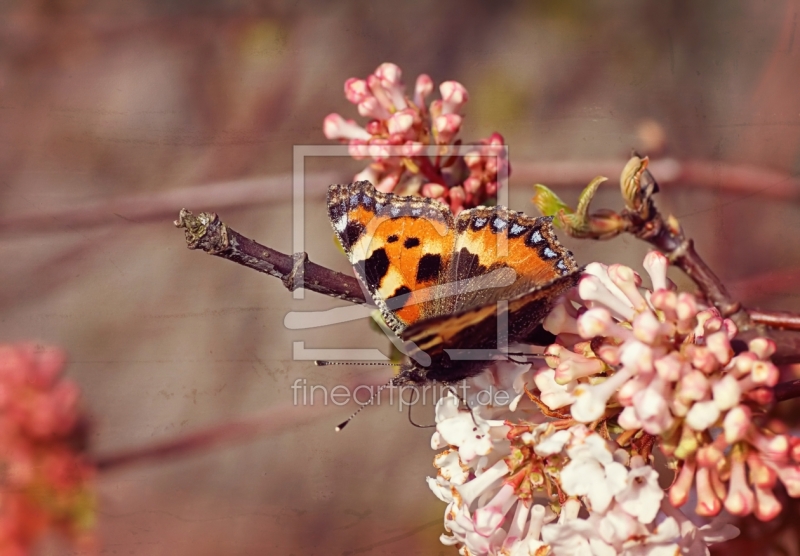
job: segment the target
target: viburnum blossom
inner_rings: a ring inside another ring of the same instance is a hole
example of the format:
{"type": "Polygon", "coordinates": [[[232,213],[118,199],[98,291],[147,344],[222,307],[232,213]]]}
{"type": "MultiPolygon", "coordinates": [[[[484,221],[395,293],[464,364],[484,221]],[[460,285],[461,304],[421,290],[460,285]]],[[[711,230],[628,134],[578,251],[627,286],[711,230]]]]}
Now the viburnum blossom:
{"type": "MultiPolygon", "coordinates": [[[[709,545],[735,537],[736,528],[714,518],[724,509],[735,516],[753,514],[761,520],[772,520],[782,508],[773,490],[780,480],[789,495],[800,498],[800,441],[763,417],[779,372],[769,359],[776,347],[769,339],[757,338],[746,344],[734,340],[738,332],[735,325],[688,293],[678,293],[667,277],[667,259],[654,251],[643,262],[652,282],[652,290],[643,289],[640,275],[622,265],[589,264],[578,287],[558,302],[542,325],[556,336],[556,342],[544,349],[544,366],[492,365],[496,383],[505,385],[515,406],[506,408],[460,407],[455,395],[439,401],[434,449],[447,449],[434,460],[439,475],[428,482],[439,498],[448,503],[442,542],[458,546],[462,555],[500,554],[672,555],[705,555],[709,545]],[[662,491],[652,455],[656,449],[666,456],[675,478],[667,492],[662,491]],[[532,404],[550,418],[532,418],[528,412],[532,404]],[[691,498],[697,504],[687,516],[679,508],[691,498]],[[453,419],[463,419],[459,435],[453,434],[453,419]]],[[[471,390],[486,388],[483,378],[468,381],[471,390]]]]}
{"type": "Polygon", "coordinates": [[[65,358],[61,350],[25,345],[0,345],[0,462],[3,468],[3,484],[0,493],[0,553],[21,556],[29,553],[38,538],[49,529],[57,530],[75,542],[85,545],[91,542],[90,532],[94,520],[93,467],[81,453],[86,441],[86,425],[79,411],[79,390],[75,384],[61,376],[65,358]]]}
{"type": "Polygon", "coordinates": [[[480,141],[476,147],[460,147],[462,141],[458,137],[464,118],[464,107],[469,99],[466,87],[455,81],[445,81],[439,85],[440,100],[426,101],[435,88],[432,79],[424,74],[417,77],[412,95],[407,95],[400,67],[390,63],[383,63],[367,79],[351,78],[344,83],[345,98],[357,106],[359,114],[369,121],[363,126],[336,113],[329,114],[323,121],[323,132],[328,139],[338,140],[349,145],[349,154],[357,159],[371,159],[370,165],[354,177],[354,181],[369,180],[381,192],[399,191],[405,195],[417,194],[436,199],[450,206],[456,215],[462,209],[480,205],[496,195],[499,176],[509,172],[503,137],[498,132],[480,141]]]}

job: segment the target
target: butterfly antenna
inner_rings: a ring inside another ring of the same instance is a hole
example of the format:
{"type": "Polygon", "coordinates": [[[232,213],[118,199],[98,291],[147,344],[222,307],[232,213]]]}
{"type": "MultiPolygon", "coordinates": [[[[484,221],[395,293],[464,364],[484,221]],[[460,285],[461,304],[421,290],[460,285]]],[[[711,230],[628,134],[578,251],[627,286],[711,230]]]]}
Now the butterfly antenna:
{"type": "Polygon", "coordinates": [[[380,386],[376,392],[372,395],[368,401],[364,403],[344,421],[335,427],[335,431],[339,432],[345,428],[364,408],[371,404],[382,391],[386,388],[392,385],[394,378],[388,382],[380,386]]]}
{"type": "Polygon", "coordinates": [[[408,420],[414,427],[423,429],[436,427],[436,424],[430,425],[421,425],[413,421],[411,414],[412,404],[408,403],[406,403],[406,404],[408,408],[408,420]]]}

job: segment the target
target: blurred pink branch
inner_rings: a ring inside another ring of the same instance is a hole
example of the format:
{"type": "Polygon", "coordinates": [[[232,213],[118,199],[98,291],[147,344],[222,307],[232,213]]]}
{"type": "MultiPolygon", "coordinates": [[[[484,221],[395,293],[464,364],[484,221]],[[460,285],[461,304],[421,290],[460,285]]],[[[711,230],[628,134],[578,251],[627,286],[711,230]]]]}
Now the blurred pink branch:
{"type": "MultiPolygon", "coordinates": [[[[691,160],[683,161],[668,158],[650,161],[649,169],[657,177],[661,186],[671,185],[689,186],[745,194],[758,194],[766,198],[800,200],[800,179],[792,174],[756,166],[707,160],[691,160]]],[[[584,187],[597,175],[619,176],[627,160],[613,161],[609,160],[581,161],[523,162],[512,163],[512,175],[514,180],[531,181],[547,184],[550,188],[567,187],[584,187]]]]}
{"type": "Polygon", "coordinates": [[[735,293],[737,297],[745,301],[755,300],[769,295],[778,294],[790,291],[795,288],[800,281],[800,268],[789,268],[785,269],[774,270],[737,280],[730,285],[730,290],[735,293]]]}
{"type": "MultiPolygon", "coordinates": [[[[296,406],[286,403],[271,408],[261,413],[237,420],[233,420],[161,442],[96,457],[94,463],[98,470],[102,472],[152,460],[158,460],[189,455],[197,452],[209,450],[221,444],[246,441],[251,439],[277,435],[309,423],[330,410],[324,405],[306,406],[296,406]]],[[[333,425],[330,428],[333,433],[333,425]]]]}
{"type": "MultiPolygon", "coordinates": [[[[53,209],[39,212],[8,217],[0,221],[0,234],[20,234],[61,232],[127,223],[140,223],[171,220],[177,207],[189,205],[204,206],[217,210],[225,208],[230,209],[256,206],[290,199],[292,174],[281,175],[232,181],[175,189],[170,189],[154,193],[113,198],[80,206],[53,209]]],[[[305,174],[306,187],[321,191],[336,179],[336,173],[305,174]]]]}
{"type": "MultiPolygon", "coordinates": [[[[0,234],[49,233],[92,228],[117,224],[150,222],[168,219],[178,207],[189,205],[207,207],[214,210],[243,208],[290,200],[292,175],[286,174],[168,190],[156,193],[114,198],[85,205],[11,216],[0,221],[0,234]]],[[[650,162],[650,168],[658,177],[660,184],[717,190],[784,200],[800,199],[800,180],[788,173],[747,165],[737,165],[714,161],[680,161],[672,159],[663,159],[650,162]]],[[[583,187],[597,175],[617,176],[627,162],[623,160],[587,160],[579,161],[513,162],[512,180],[529,184],[539,182],[555,188],[572,187],[583,187]]],[[[342,179],[336,172],[305,175],[305,195],[309,198],[322,198],[328,185],[342,179]]]]}
{"type": "MultiPolygon", "coordinates": [[[[286,402],[250,416],[228,421],[170,439],[152,444],[95,457],[93,463],[100,472],[118,469],[129,465],[190,455],[200,452],[210,450],[220,445],[241,442],[278,435],[308,424],[325,415],[331,415],[335,411],[345,409],[339,406],[332,408],[324,403],[303,405],[298,405],[286,402]]],[[[375,378],[368,381],[351,381],[344,385],[351,389],[364,385],[372,388],[382,385],[385,377],[375,378]]],[[[334,422],[328,429],[334,435],[334,422]]]]}

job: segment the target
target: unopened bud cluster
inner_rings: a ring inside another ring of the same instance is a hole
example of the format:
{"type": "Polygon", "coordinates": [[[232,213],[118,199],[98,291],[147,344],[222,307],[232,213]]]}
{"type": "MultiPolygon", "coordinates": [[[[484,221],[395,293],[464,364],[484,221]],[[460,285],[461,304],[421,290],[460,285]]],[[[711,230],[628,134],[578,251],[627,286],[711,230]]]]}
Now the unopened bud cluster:
{"type": "Polygon", "coordinates": [[[92,488],[93,468],[81,452],[85,442],[85,428],[78,406],[79,391],[76,385],[60,376],[64,363],[64,353],[52,348],[43,349],[28,345],[0,345],[0,464],[3,470],[3,479],[0,491],[0,553],[21,556],[29,553],[38,539],[48,530],[55,530],[84,546],[90,542],[89,534],[94,518],[94,497],[92,488]]]}
{"type": "Polygon", "coordinates": [[[325,137],[348,144],[350,155],[357,159],[370,159],[369,166],[355,176],[354,181],[368,180],[380,191],[417,194],[439,200],[450,206],[455,214],[465,208],[477,206],[496,195],[500,176],[507,176],[509,171],[503,136],[495,133],[472,148],[460,147],[462,141],[457,138],[463,122],[468,93],[463,85],[455,81],[445,81],[439,85],[440,98],[427,102],[435,87],[432,79],[424,74],[417,77],[412,95],[407,94],[400,67],[390,63],[384,63],[365,79],[351,78],[344,83],[345,98],[357,106],[358,113],[368,121],[363,126],[336,113],[327,116],[322,124],[325,137]]]}

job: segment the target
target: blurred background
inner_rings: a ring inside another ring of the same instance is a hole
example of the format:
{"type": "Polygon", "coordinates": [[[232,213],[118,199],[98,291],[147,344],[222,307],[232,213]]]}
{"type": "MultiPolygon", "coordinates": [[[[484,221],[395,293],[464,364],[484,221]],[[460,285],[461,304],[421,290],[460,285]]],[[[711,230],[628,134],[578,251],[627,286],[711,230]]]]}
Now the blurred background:
{"type": "MultiPolygon", "coordinates": [[[[292,358],[292,341],[303,340],[307,348],[388,346],[363,320],[312,331],[286,331],[282,321],[289,310],[319,310],[343,304],[312,292],[295,302],[278,280],[186,248],[182,232],[172,225],[180,208],[214,211],[235,230],[283,252],[291,252],[292,146],[325,144],[321,120],[332,111],[362,121],[341,90],[347,77],[367,77],[382,61],[399,64],[409,85],[419,73],[463,83],[471,95],[460,137],[473,142],[498,130],[510,145],[510,206],[533,214],[531,185],[545,182],[571,203],[592,176],[605,173],[612,179],[594,206],[620,207],[615,181],[632,148],[661,161],[659,207],[678,216],[700,251],[740,300],[753,307],[800,311],[800,185],[800,38],[798,1],[725,0],[693,2],[571,0],[513,1],[304,2],[235,0],[4,1],[0,9],[0,342],[31,340],[63,346],[70,354],[69,374],[80,383],[93,421],[93,450],[100,454],[137,446],[290,402],[295,379],[329,385],[368,378],[373,371],[349,367],[318,368],[292,358]]],[[[444,508],[424,482],[433,472],[429,430],[413,428],[396,408],[369,408],[341,434],[332,430],[353,408],[331,406],[310,421],[250,442],[192,456],[119,470],[99,477],[101,553],[126,555],[309,554],[453,554],[439,543],[444,508]]],[[[324,205],[325,185],[349,180],[364,164],[342,157],[306,161],[305,247],[313,261],[348,273],[348,264],[334,244],[324,205]]],[[[647,246],[625,237],[602,243],[565,240],[580,262],[621,262],[638,267],[647,246]]],[[[43,545],[42,554],[63,554],[67,548],[55,541],[43,545]]],[[[418,408],[415,421],[432,423],[431,408],[418,408]]]]}

